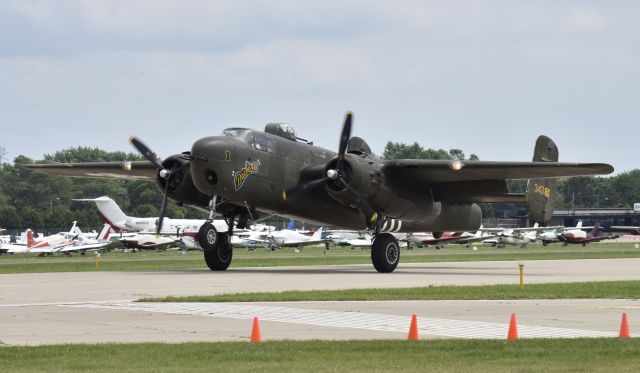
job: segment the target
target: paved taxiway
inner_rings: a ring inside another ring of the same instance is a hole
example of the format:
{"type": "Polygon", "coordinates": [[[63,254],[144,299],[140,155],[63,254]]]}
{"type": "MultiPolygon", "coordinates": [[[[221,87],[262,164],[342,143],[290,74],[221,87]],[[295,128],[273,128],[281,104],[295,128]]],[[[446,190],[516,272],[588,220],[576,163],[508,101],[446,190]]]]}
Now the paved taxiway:
{"type": "MultiPolygon", "coordinates": [[[[255,315],[262,316],[263,337],[297,339],[405,338],[409,315],[416,312],[421,318],[422,334],[428,337],[495,338],[504,335],[510,312],[517,312],[520,324],[533,326],[521,332],[522,336],[586,336],[615,335],[622,311],[629,314],[632,333],[640,329],[640,301],[624,300],[485,301],[333,302],[278,303],[234,305],[143,305],[129,302],[144,296],[211,294],[232,292],[381,287],[410,287],[443,284],[486,284],[518,282],[518,262],[457,262],[449,263],[401,264],[393,274],[378,274],[368,265],[256,268],[234,268],[224,273],[213,273],[207,270],[61,273],[0,275],[0,342],[8,344],[33,344],[74,342],[183,341],[247,340],[251,318],[255,315]]],[[[525,283],[618,280],[640,280],[640,259],[609,259],[601,260],[525,261],[525,283]]]]}

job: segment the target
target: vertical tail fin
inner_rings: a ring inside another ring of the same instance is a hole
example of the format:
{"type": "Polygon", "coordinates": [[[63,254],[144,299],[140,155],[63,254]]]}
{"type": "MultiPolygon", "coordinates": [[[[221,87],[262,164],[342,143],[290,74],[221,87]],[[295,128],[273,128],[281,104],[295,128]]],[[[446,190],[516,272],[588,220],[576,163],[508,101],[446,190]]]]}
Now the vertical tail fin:
{"type": "Polygon", "coordinates": [[[111,228],[111,226],[107,223],[105,223],[102,230],[101,231],[98,235],[96,239],[100,241],[104,241],[108,240],[110,234],[111,228]]]}
{"type": "Polygon", "coordinates": [[[77,221],[73,221],[72,223],[72,227],[70,229],[68,233],[73,234],[81,234],[82,232],[78,226],[77,225],[77,221]]]}
{"type": "Polygon", "coordinates": [[[314,241],[318,241],[322,239],[322,235],[323,227],[319,227],[313,234],[311,237],[311,240],[314,241]]]}
{"type": "Polygon", "coordinates": [[[28,229],[27,232],[27,247],[29,248],[34,246],[37,242],[34,238],[33,235],[33,233],[31,229],[28,229]]]}
{"type": "Polygon", "coordinates": [[[124,223],[131,218],[126,215],[117,204],[114,200],[106,196],[102,196],[94,199],[73,199],[76,201],[85,201],[94,202],[99,211],[102,222],[109,224],[114,230],[119,231],[124,229],[124,223]]]}
{"type": "MultiPolygon", "coordinates": [[[[526,206],[530,218],[535,221],[544,224],[550,220],[553,214],[555,195],[556,179],[552,178],[541,178],[528,180],[526,196],[526,206]]],[[[555,143],[547,136],[539,136],[535,145],[533,159],[534,162],[557,162],[559,155],[558,149],[555,143]]]]}
{"type": "Polygon", "coordinates": [[[600,225],[599,223],[595,223],[593,228],[591,232],[592,237],[599,237],[600,233],[600,225]]]}

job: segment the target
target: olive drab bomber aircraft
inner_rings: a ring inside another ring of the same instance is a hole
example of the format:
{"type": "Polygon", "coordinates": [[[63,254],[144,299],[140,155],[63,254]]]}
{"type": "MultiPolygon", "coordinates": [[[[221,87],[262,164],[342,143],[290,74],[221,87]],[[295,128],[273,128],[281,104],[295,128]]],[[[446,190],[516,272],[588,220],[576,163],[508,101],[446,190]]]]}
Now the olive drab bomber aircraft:
{"type": "Polygon", "coordinates": [[[164,194],[161,206],[158,230],[162,225],[167,199],[208,210],[210,221],[215,215],[224,217],[229,228],[227,232],[218,231],[211,222],[203,223],[196,237],[204,252],[204,259],[210,269],[216,271],[226,270],[231,263],[233,250],[230,241],[234,225],[239,229],[273,215],[285,216],[324,226],[333,226],[356,230],[369,230],[373,237],[371,256],[373,265],[378,272],[393,272],[399,262],[400,251],[398,242],[391,232],[434,232],[435,238],[445,231],[475,231],[480,227],[482,216],[478,203],[525,203],[531,220],[544,224],[552,217],[556,177],[610,174],[614,167],[601,163],[558,163],[558,149],[550,138],[542,135],[536,140],[532,162],[506,162],[451,160],[382,160],[375,156],[362,138],[351,137],[352,115],[349,111],[344,122],[337,153],[316,146],[298,137],[288,124],[268,123],[264,132],[243,128],[231,128],[224,130],[222,135],[202,138],[196,141],[190,150],[162,160],[136,137],[129,140],[148,161],[105,162],[27,165],[31,169],[56,175],[101,178],[121,178],[155,180],[164,194]],[[521,194],[509,193],[505,181],[510,179],[528,179],[527,192],[521,194]]]}

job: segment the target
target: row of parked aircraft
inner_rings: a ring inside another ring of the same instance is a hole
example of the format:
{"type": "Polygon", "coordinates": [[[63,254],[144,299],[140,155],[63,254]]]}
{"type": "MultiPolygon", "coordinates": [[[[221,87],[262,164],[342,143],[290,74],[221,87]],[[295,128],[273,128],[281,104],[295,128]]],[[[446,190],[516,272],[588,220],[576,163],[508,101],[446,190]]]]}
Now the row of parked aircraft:
{"type": "Polygon", "coordinates": [[[99,250],[105,248],[110,242],[109,238],[111,231],[111,227],[106,223],[100,232],[83,233],[77,226],[77,222],[74,221],[71,228],[68,232],[62,232],[44,237],[35,237],[32,231],[28,229],[15,242],[11,242],[10,237],[4,236],[0,241],[0,252],[6,252],[11,254],[22,253],[35,253],[41,255],[60,253],[69,255],[72,253],[79,253],[83,254],[87,251],[99,250]]]}
{"type": "MultiPolygon", "coordinates": [[[[206,220],[164,218],[158,234],[156,232],[159,219],[155,217],[132,217],[125,214],[113,199],[105,196],[92,199],[82,199],[77,201],[94,202],[104,223],[103,229],[98,233],[83,233],[74,222],[70,231],[35,239],[30,229],[16,243],[8,243],[8,236],[0,236],[0,252],[17,253],[35,253],[42,255],[57,253],[69,254],[103,249],[111,242],[118,240],[126,247],[132,249],[163,249],[177,246],[184,250],[200,250],[197,237],[206,220]]],[[[518,228],[481,228],[474,233],[466,232],[445,232],[440,235],[431,233],[418,233],[398,234],[397,239],[410,248],[414,246],[434,246],[441,248],[450,243],[466,244],[481,243],[502,247],[509,245],[518,245],[524,247],[529,243],[541,242],[545,245],[555,242],[560,242],[564,245],[573,244],[583,244],[617,238],[617,235],[601,235],[598,223],[591,227],[583,226],[580,221],[576,227],[539,227],[537,223],[532,227],[518,228]]],[[[234,229],[234,235],[230,238],[233,246],[253,249],[261,247],[273,250],[282,247],[295,247],[299,249],[306,246],[319,244],[356,247],[371,248],[372,237],[370,233],[347,230],[325,230],[321,227],[309,232],[295,230],[292,219],[287,229],[277,230],[272,226],[256,224],[247,229],[234,229]]],[[[219,232],[228,230],[225,220],[213,220],[213,224],[219,232]]],[[[633,230],[639,227],[612,227],[622,230],[633,230]]]]}

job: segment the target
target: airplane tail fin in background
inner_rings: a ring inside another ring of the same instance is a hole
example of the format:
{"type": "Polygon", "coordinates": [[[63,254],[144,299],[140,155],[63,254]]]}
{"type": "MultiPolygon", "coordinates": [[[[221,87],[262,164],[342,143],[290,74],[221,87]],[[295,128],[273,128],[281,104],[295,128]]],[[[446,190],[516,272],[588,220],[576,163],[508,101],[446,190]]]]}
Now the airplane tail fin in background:
{"type": "Polygon", "coordinates": [[[27,247],[29,248],[33,246],[37,243],[33,236],[33,233],[31,229],[28,229],[27,232],[27,247]]]}
{"type": "Polygon", "coordinates": [[[72,227],[70,229],[68,233],[73,234],[81,234],[82,232],[78,226],[77,225],[77,221],[73,221],[72,223],[72,227]]]}
{"type": "Polygon", "coordinates": [[[318,241],[322,239],[322,235],[323,227],[319,227],[313,234],[311,237],[311,240],[314,241],[318,241]]]}
{"type": "Polygon", "coordinates": [[[111,228],[111,226],[107,223],[105,223],[102,230],[101,231],[98,235],[97,238],[97,240],[104,241],[108,240],[110,234],[111,228]]]}
{"type": "Polygon", "coordinates": [[[287,227],[288,230],[294,230],[295,224],[294,219],[291,219],[287,227]]]}
{"type": "Polygon", "coordinates": [[[115,231],[119,231],[122,229],[116,224],[123,223],[130,219],[121,209],[114,200],[106,196],[102,196],[94,199],[74,199],[74,201],[83,201],[94,202],[99,211],[101,218],[103,222],[109,224],[115,231]]]}
{"type": "Polygon", "coordinates": [[[600,233],[600,225],[599,223],[595,223],[593,228],[591,232],[591,236],[594,237],[599,237],[600,233]]]}
{"type": "MultiPolygon", "coordinates": [[[[526,205],[529,217],[534,221],[545,225],[551,218],[554,210],[556,186],[556,178],[540,178],[528,180],[526,195],[526,205]]],[[[536,142],[533,157],[533,162],[557,162],[559,155],[558,149],[555,143],[548,136],[539,136],[536,142]]]]}

